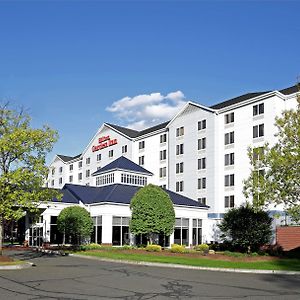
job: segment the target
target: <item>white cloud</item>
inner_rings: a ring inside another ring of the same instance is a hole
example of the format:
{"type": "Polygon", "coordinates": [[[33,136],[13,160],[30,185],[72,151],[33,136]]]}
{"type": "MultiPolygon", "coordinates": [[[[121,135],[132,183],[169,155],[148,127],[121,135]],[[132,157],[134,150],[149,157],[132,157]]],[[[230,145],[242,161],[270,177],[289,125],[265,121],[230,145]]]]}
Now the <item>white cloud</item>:
{"type": "Polygon", "coordinates": [[[157,124],[171,119],[179,110],[186,102],[184,94],[180,91],[170,93],[165,96],[160,93],[155,93],[139,95],[132,97],[128,97],[128,96],[116,101],[110,106],[105,109],[112,113],[124,123],[125,120],[124,125],[132,129],[141,130],[145,128],[153,126],[157,124]]]}

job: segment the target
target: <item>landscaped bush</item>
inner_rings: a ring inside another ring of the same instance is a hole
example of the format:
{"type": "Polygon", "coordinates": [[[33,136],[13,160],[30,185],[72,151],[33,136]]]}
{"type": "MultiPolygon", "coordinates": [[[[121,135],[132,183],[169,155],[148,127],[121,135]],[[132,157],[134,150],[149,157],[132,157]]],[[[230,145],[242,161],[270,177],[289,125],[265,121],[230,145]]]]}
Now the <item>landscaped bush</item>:
{"type": "Polygon", "coordinates": [[[162,251],[162,247],[159,245],[147,245],[145,249],[146,251],[153,252],[160,252],[162,251]]]}
{"type": "Polygon", "coordinates": [[[89,250],[98,250],[103,249],[101,245],[96,243],[90,243],[92,244],[82,245],[81,244],[80,250],[86,251],[89,250]]]}
{"type": "Polygon", "coordinates": [[[206,244],[200,244],[198,245],[197,245],[193,248],[197,251],[199,251],[207,254],[209,250],[209,246],[206,244]]]}
{"type": "Polygon", "coordinates": [[[171,246],[171,250],[169,250],[173,253],[185,253],[187,252],[185,248],[185,246],[176,244],[172,244],[171,246]]]}
{"type": "Polygon", "coordinates": [[[116,248],[119,250],[129,250],[136,249],[136,247],[129,245],[125,245],[121,247],[116,248]]]}

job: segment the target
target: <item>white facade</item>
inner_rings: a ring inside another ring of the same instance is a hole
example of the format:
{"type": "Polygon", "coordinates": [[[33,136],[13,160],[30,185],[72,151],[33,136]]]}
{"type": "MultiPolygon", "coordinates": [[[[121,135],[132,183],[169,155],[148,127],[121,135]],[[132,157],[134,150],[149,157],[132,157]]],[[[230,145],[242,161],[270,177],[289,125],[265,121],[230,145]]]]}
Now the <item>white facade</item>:
{"type": "Polygon", "coordinates": [[[75,158],[57,155],[51,163],[48,183],[48,187],[62,188],[65,183],[71,183],[85,185],[96,186],[96,178],[90,175],[99,168],[106,165],[115,159],[123,155],[153,173],[150,182],[204,203],[209,206],[209,218],[217,220],[231,207],[241,205],[245,200],[243,193],[243,181],[250,175],[250,165],[247,153],[248,147],[260,147],[267,141],[271,146],[276,140],[275,116],[280,116],[283,110],[297,107],[297,86],[283,90],[260,93],[247,94],[210,107],[206,107],[189,101],[175,117],[167,123],[139,132],[114,125],[104,123],[99,129],[82,154],[75,158]],[[95,146],[102,149],[93,152],[95,146]]]}

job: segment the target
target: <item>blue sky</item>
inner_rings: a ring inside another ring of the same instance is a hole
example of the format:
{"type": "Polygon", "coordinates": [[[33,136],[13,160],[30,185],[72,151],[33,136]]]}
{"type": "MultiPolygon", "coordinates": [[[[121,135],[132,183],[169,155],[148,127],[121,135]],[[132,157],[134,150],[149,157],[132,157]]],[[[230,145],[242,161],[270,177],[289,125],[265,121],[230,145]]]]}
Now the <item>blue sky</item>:
{"type": "Polygon", "coordinates": [[[74,155],[80,153],[103,122],[134,126],[138,128],[160,122],[167,118],[188,99],[206,105],[210,105],[247,92],[286,88],[294,84],[300,74],[299,46],[300,26],[299,20],[300,2],[296,1],[104,1],[2,1],[0,3],[0,101],[9,99],[15,106],[25,105],[33,119],[33,126],[38,127],[45,123],[58,130],[60,138],[48,160],[56,153],[74,155]]]}

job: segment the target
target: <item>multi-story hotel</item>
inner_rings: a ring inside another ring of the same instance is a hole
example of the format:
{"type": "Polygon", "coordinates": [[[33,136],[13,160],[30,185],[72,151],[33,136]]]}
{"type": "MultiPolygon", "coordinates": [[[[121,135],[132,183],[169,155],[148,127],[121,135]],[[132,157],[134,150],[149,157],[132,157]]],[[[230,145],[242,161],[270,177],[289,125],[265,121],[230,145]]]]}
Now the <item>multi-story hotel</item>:
{"type": "MultiPolygon", "coordinates": [[[[47,187],[62,188],[67,186],[78,185],[103,188],[117,184],[123,185],[142,186],[148,183],[152,183],[186,197],[193,200],[201,206],[195,206],[192,214],[187,213],[190,233],[189,239],[186,244],[192,244],[193,221],[201,219],[203,229],[201,238],[203,242],[214,240],[213,225],[212,220],[219,220],[229,208],[237,206],[245,202],[243,191],[243,181],[250,175],[250,166],[247,150],[249,146],[256,148],[261,147],[267,142],[271,145],[276,141],[275,117],[280,116],[283,110],[296,108],[298,89],[296,85],[285,89],[245,94],[209,107],[193,102],[189,102],[169,121],[147,129],[138,131],[105,122],[98,130],[81,154],[74,156],[56,155],[50,165],[47,187]],[[134,164],[128,168],[128,161],[134,164]]],[[[182,232],[183,211],[180,218],[176,221],[182,232]]],[[[112,243],[110,230],[104,242],[112,243]]],[[[99,208],[97,214],[102,215],[102,224],[105,217],[99,208]]],[[[125,217],[130,217],[129,207],[125,217]]],[[[114,221],[109,220],[111,228],[114,221]]],[[[105,235],[102,228],[102,239],[105,235]]],[[[173,236],[170,242],[174,242],[173,236]]]]}

